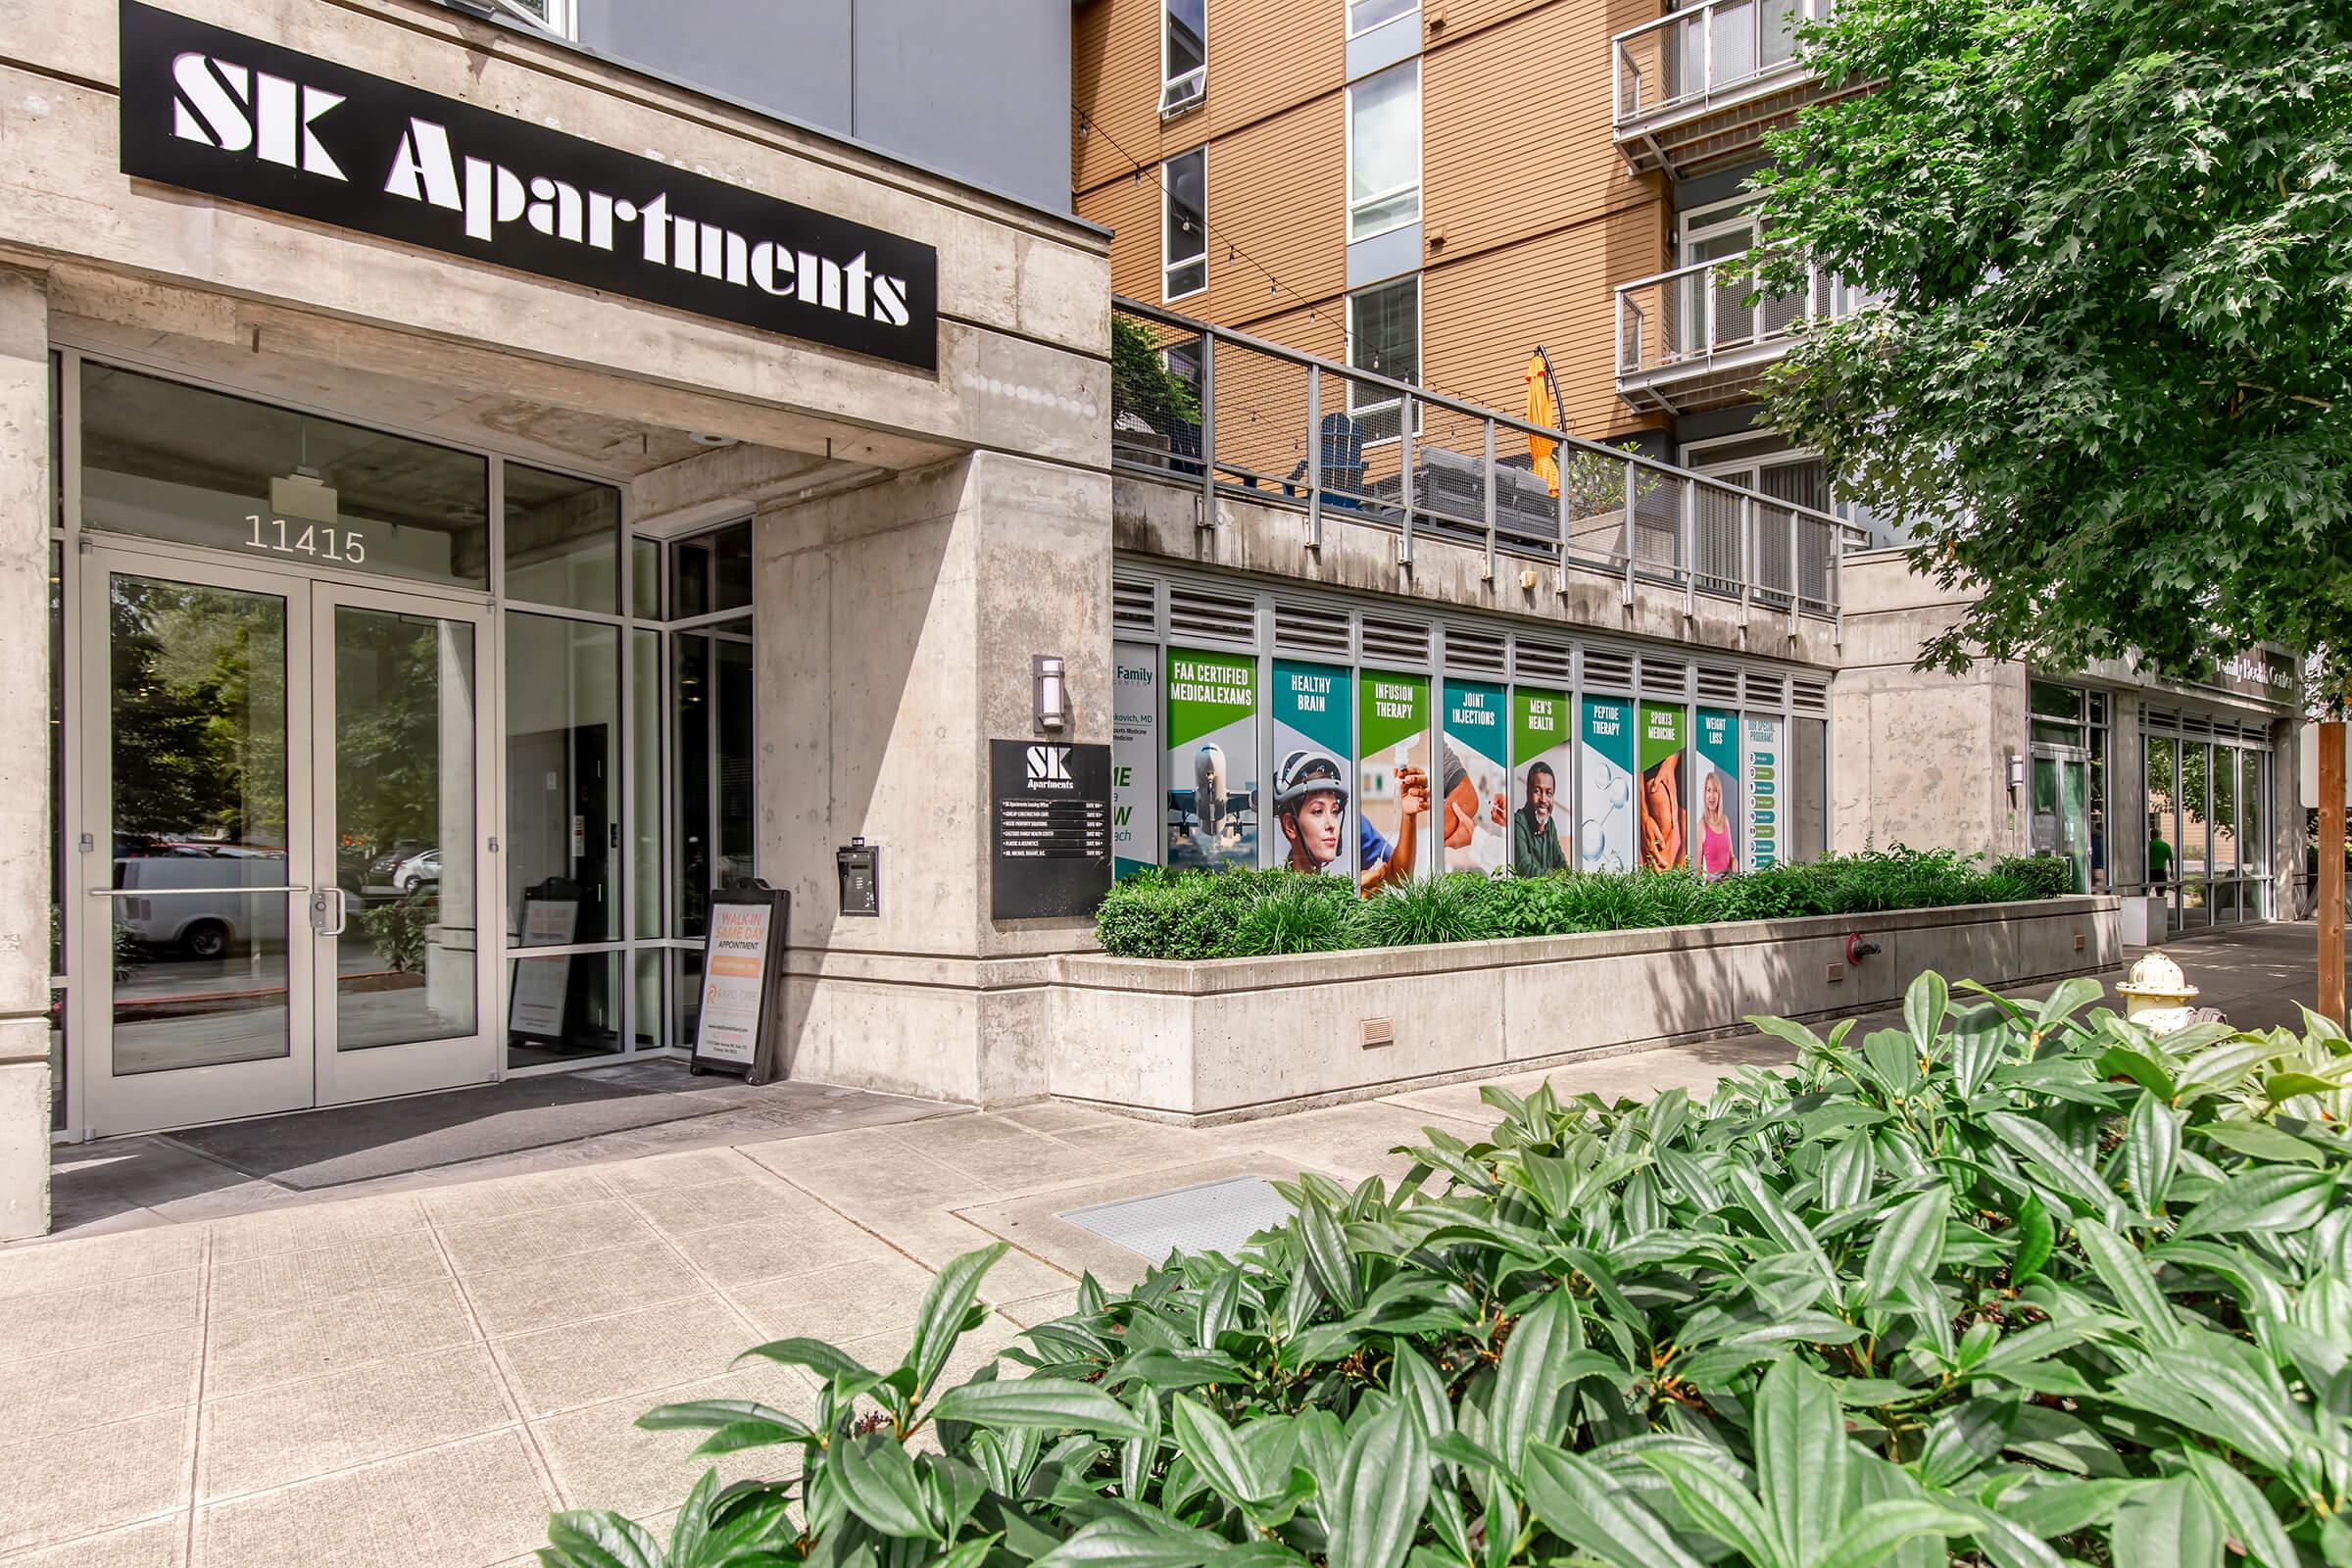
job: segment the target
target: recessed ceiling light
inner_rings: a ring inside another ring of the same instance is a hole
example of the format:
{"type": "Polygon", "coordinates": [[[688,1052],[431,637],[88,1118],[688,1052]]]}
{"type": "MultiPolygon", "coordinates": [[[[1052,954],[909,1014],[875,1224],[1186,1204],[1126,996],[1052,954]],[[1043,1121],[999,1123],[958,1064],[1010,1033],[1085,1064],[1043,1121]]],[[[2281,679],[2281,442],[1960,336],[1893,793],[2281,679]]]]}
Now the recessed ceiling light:
{"type": "Polygon", "coordinates": [[[715,449],[731,447],[738,444],[738,438],[700,431],[688,431],[687,435],[689,440],[698,445],[715,449]]]}

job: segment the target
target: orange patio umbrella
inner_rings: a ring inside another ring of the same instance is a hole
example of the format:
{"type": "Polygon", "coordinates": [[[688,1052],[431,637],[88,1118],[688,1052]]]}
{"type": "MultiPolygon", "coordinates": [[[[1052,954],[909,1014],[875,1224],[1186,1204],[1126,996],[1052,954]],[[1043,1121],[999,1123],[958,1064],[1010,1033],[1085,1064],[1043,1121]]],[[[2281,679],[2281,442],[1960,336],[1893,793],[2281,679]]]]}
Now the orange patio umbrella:
{"type": "MultiPolygon", "coordinates": [[[[1527,397],[1525,417],[1527,422],[1553,428],[1561,427],[1561,412],[1556,383],[1546,353],[1539,345],[1532,354],[1526,369],[1527,397]]],[[[1551,494],[1557,497],[1560,487],[1560,473],[1557,456],[1558,442],[1531,434],[1528,438],[1534,471],[1544,479],[1551,494]]]]}

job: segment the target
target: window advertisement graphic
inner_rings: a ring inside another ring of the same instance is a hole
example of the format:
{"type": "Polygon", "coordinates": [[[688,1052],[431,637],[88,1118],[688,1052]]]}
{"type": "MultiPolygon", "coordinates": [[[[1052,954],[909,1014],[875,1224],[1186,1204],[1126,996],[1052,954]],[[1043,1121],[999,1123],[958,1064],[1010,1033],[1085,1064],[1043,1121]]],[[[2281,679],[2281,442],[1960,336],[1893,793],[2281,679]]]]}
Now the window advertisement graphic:
{"type": "Polygon", "coordinates": [[[1686,710],[1679,705],[1656,705],[1641,704],[1641,767],[1640,804],[1642,868],[1654,870],[1678,868],[1688,862],[1688,842],[1686,777],[1686,710]]]}
{"type": "Polygon", "coordinates": [[[1514,764],[1508,816],[1512,871],[1519,876],[1542,876],[1566,869],[1569,864],[1562,831],[1570,802],[1571,760],[1569,746],[1570,700],[1564,692],[1517,686],[1511,694],[1511,755],[1514,764]]]}
{"type": "Polygon", "coordinates": [[[1256,755],[1256,662],[1251,656],[1170,648],[1166,657],[1166,733],[1167,866],[1218,870],[1255,867],[1258,854],[1258,760],[1256,755]]]}
{"type": "Polygon", "coordinates": [[[1508,772],[1505,691],[1499,684],[1449,679],[1446,684],[1446,710],[1441,813],[1446,851],[1446,869],[1491,873],[1509,862],[1509,841],[1506,836],[1508,772]]]}
{"type": "Polygon", "coordinates": [[[1743,777],[1745,785],[1747,837],[1750,868],[1763,869],[1782,863],[1781,831],[1781,777],[1783,754],[1782,721],[1776,717],[1748,716],[1743,721],[1743,777]]]}
{"type": "Polygon", "coordinates": [[[1298,871],[1352,876],[1356,868],[1355,773],[1352,756],[1352,673],[1346,668],[1279,660],[1272,664],[1271,696],[1274,772],[1268,808],[1274,824],[1268,843],[1280,863],[1298,871]]]}
{"type": "Polygon", "coordinates": [[[1588,697],[1583,702],[1580,742],[1581,783],[1579,799],[1578,852],[1580,868],[1589,871],[1625,871],[1635,868],[1635,705],[1626,699],[1588,697]]]}
{"type": "Polygon", "coordinates": [[[1367,890],[1408,879],[1423,860],[1422,837],[1430,830],[1430,680],[1427,675],[1363,671],[1358,700],[1358,862],[1367,890]]]}
{"type": "Polygon", "coordinates": [[[1693,754],[1694,802],[1690,810],[1693,848],[1700,872],[1710,880],[1746,869],[1742,851],[1745,835],[1740,788],[1739,717],[1731,711],[1703,708],[1696,710],[1693,754]]]}
{"type": "Polygon", "coordinates": [[[1115,643],[1113,652],[1112,833],[1115,877],[1159,863],[1160,840],[1151,813],[1157,791],[1159,753],[1158,727],[1160,671],[1158,649],[1146,645],[1115,643]]]}

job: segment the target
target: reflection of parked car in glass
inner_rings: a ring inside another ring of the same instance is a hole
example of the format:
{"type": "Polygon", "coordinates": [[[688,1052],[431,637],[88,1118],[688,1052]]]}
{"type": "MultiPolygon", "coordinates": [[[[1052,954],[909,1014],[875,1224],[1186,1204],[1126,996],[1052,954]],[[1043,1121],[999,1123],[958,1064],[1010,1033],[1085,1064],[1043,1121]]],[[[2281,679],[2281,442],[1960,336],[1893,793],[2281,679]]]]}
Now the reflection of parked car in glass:
{"type": "Polygon", "coordinates": [[[437,848],[425,850],[405,861],[394,874],[393,885],[403,895],[414,893],[420,887],[437,888],[441,875],[440,853],[437,848]]]}
{"type": "Polygon", "coordinates": [[[420,839],[401,839],[370,861],[366,870],[362,891],[369,895],[389,895],[404,892],[395,879],[402,867],[431,847],[420,839]]]}
{"type": "Polygon", "coordinates": [[[220,958],[240,943],[284,944],[288,897],[282,893],[243,894],[240,889],[283,888],[287,882],[284,851],[234,845],[118,842],[113,886],[122,892],[151,892],[156,896],[117,899],[117,921],[130,941],[148,950],[175,950],[196,960],[220,958]]]}

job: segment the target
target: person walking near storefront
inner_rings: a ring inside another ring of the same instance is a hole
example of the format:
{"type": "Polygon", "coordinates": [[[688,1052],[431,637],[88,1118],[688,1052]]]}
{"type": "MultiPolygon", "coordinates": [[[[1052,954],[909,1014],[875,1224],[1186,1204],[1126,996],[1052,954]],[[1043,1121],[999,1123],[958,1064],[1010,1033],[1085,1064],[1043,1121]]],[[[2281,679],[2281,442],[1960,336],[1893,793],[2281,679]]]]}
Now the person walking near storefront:
{"type": "Polygon", "coordinates": [[[2172,866],[2176,853],[2162,835],[2160,826],[2151,824],[2147,849],[2147,885],[2152,889],[2168,888],[2172,881],[2172,866]]]}

